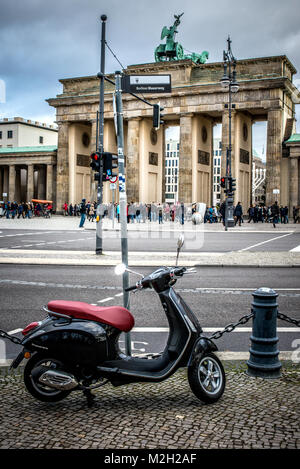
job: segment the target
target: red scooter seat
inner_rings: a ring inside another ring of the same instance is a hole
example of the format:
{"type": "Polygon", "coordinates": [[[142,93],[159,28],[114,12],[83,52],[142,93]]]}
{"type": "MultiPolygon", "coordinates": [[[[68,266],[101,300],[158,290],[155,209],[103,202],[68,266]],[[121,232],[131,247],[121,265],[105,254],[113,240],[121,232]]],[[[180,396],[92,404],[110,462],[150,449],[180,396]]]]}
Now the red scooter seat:
{"type": "Polygon", "coordinates": [[[95,306],[84,302],[76,301],[55,300],[49,302],[47,306],[50,311],[63,314],[68,315],[74,318],[94,321],[104,323],[112,326],[124,332],[128,332],[134,327],[134,319],[131,313],[126,308],[118,306],[105,307],[95,306]]]}

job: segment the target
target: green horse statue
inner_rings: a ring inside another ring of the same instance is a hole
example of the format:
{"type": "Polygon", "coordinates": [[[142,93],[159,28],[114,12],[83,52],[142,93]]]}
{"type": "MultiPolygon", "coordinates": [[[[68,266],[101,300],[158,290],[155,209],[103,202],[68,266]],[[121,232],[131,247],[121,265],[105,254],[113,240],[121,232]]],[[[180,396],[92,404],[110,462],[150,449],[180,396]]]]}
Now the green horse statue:
{"type": "Polygon", "coordinates": [[[191,55],[185,55],[182,45],[175,41],[175,35],[178,33],[177,28],[180,23],[180,19],[184,13],[178,15],[174,15],[175,20],[172,26],[168,27],[164,26],[161,33],[161,40],[166,39],[166,44],[160,44],[155,50],[155,61],[157,62],[177,60],[191,59],[194,63],[199,64],[205,63],[209,56],[208,52],[204,50],[201,54],[195,53],[191,53],[191,55]]]}

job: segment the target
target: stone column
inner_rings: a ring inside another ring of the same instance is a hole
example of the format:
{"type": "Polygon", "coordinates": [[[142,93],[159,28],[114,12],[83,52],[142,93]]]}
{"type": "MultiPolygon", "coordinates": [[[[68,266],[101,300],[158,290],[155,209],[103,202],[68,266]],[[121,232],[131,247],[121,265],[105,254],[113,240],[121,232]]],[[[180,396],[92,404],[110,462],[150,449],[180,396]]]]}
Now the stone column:
{"type": "Polygon", "coordinates": [[[53,165],[51,164],[47,164],[46,183],[46,199],[48,200],[52,200],[53,202],[53,165]]]}
{"type": "Polygon", "coordinates": [[[29,164],[27,167],[27,202],[31,202],[31,201],[34,196],[34,166],[33,164],[29,164]]]}
{"type": "Polygon", "coordinates": [[[4,170],[3,166],[0,166],[0,200],[3,200],[4,184],[4,170]]]}
{"type": "Polygon", "coordinates": [[[299,162],[299,158],[297,157],[290,157],[289,160],[290,167],[289,174],[290,174],[289,179],[290,196],[289,200],[290,204],[289,210],[290,216],[291,218],[293,211],[293,207],[297,207],[298,205],[299,191],[299,168],[298,170],[299,162]]]}
{"type": "Polygon", "coordinates": [[[178,202],[191,203],[192,201],[192,134],[192,124],[193,114],[182,114],[180,117],[180,146],[179,163],[179,167],[178,202]]]}
{"type": "Polygon", "coordinates": [[[56,199],[57,203],[56,210],[58,214],[63,212],[63,205],[65,202],[69,202],[69,122],[59,122],[58,127],[58,138],[57,161],[57,170],[56,199]]]}
{"type": "Polygon", "coordinates": [[[10,200],[8,199],[9,185],[9,168],[8,166],[4,166],[3,171],[3,192],[8,194],[7,196],[5,196],[6,201],[10,200]]]}
{"type": "Polygon", "coordinates": [[[15,180],[16,176],[15,165],[11,165],[13,164],[9,165],[9,173],[8,192],[8,199],[10,202],[14,202],[15,196],[15,180]]]}
{"type": "Polygon", "coordinates": [[[21,200],[21,169],[20,167],[16,167],[15,176],[15,198],[17,202],[23,202],[23,200],[21,200]]]}
{"type": "Polygon", "coordinates": [[[266,205],[271,205],[276,199],[280,205],[280,194],[276,195],[272,194],[274,189],[280,189],[280,173],[282,153],[282,109],[273,109],[268,111],[267,138],[266,170],[266,205]]]}
{"type": "Polygon", "coordinates": [[[126,171],[126,185],[127,199],[130,204],[131,201],[135,202],[139,202],[139,184],[140,180],[139,175],[139,163],[140,127],[140,118],[134,118],[128,120],[128,131],[127,148],[126,171]]]}
{"type": "Polygon", "coordinates": [[[45,165],[40,165],[38,171],[38,199],[44,199],[46,196],[46,170],[45,165]]]}

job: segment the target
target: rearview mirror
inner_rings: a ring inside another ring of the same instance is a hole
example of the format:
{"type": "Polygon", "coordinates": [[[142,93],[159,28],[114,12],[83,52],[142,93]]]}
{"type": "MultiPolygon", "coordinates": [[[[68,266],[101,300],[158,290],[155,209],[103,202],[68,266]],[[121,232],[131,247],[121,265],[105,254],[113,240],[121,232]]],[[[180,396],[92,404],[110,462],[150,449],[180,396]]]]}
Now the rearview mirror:
{"type": "Polygon", "coordinates": [[[176,264],[175,263],[176,267],[178,264],[178,260],[180,251],[184,243],[184,235],[185,234],[181,233],[178,238],[177,243],[177,249],[176,264]]]}
{"type": "Polygon", "coordinates": [[[115,274],[118,275],[122,275],[126,270],[126,265],[122,263],[123,264],[120,264],[116,265],[115,270],[115,274]]]}
{"type": "Polygon", "coordinates": [[[184,243],[184,235],[185,234],[181,233],[178,238],[177,243],[177,248],[179,251],[182,247],[184,243]]]}

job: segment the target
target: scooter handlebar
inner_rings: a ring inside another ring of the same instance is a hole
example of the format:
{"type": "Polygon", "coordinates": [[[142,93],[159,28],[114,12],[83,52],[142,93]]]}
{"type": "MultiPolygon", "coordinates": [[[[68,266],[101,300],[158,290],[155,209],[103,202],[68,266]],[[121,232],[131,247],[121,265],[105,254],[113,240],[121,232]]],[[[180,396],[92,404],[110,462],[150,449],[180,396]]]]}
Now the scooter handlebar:
{"type": "MultiPolygon", "coordinates": [[[[188,269],[185,267],[174,267],[176,268],[165,269],[164,271],[160,272],[156,271],[158,276],[165,277],[170,279],[175,276],[178,277],[182,277],[184,274],[195,273],[196,271],[192,269],[188,269]]],[[[139,281],[133,286],[132,286],[125,288],[126,293],[127,292],[140,289],[147,288],[151,287],[151,283],[154,279],[153,277],[149,276],[148,276],[139,281]]]]}
{"type": "Polygon", "coordinates": [[[137,286],[135,285],[127,288],[125,288],[125,292],[131,291],[137,289],[137,286]]]}

